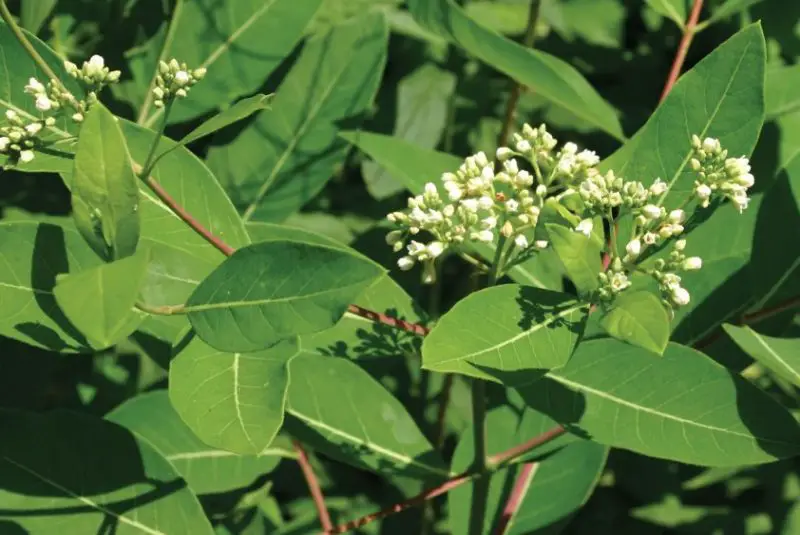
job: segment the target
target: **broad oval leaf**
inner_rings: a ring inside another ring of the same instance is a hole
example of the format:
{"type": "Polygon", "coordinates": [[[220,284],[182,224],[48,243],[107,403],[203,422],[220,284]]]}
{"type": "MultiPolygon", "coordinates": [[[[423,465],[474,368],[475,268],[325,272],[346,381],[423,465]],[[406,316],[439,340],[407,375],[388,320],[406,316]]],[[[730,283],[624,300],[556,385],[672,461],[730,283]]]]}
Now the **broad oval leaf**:
{"type": "Polygon", "coordinates": [[[800,454],[800,426],[787,410],[749,382],[700,353],[684,346],[670,343],[662,359],[654,359],[643,350],[611,339],[583,342],[565,368],[549,372],[546,378],[519,391],[529,405],[565,425],[572,431],[601,443],[654,457],[707,466],[749,465],[769,462],[800,454]]]}
{"type": "Polygon", "coordinates": [[[118,533],[145,533],[153,535],[179,533],[213,535],[213,530],[199,502],[167,460],[150,445],[126,429],[110,422],[84,415],[61,410],[45,414],[0,410],[0,426],[3,430],[3,439],[0,445],[0,500],[3,518],[12,520],[29,533],[101,533],[113,525],[118,533]]]}
{"type": "Polygon", "coordinates": [[[601,324],[606,331],[613,337],[661,355],[666,348],[669,341],[670,331],[670,320],[666,309],[659,298],[653,293],[649,291],[624,292],[616,297],[611,307],[602,317],[601,324]]]}
{"type": "MultiPolygon", "coordinates": [[[[523,473],[527,476],[527,484],[519,497],[520,501],[515,513],[502,533],[510,535],[525,535],[556,528],[562,525],[588,500],[598,481],[606,462],[608,447],[585,440],[579,440],[562,446],[553,453],[533,455],[531,467],[526,468],[518,464],[495,472],[489,478],[483,529],[479,532],[488,535],[496,533],[496,526],[516,482],[523,473]]],[[[486,426],[493,431],[487,434],[487,451],[490,455],[502,452],[540,434],[556,424],[550,419],[529,409],[521,416],[510,407],[501,407],[488,412],[486,426]]],[[[450,533],[457,535],[472,533],[469,529],[470,513],[473,508],[473,485],[469,483],[449,491],[448,498],[450,533]]],[[[473,431],[471,427],[463,432],[453,455],[451,471],[461,473],[470,468],[474,455],[473,431]]]]}
{"type": "Polygon", "coordinates": [[[253,351],[265,348],[285,338],[318,332],[331,327],[339,321],[350,303],[354,301],[363,290],[384,274],[384,269],[363,257],[338,248],[284,240],[258,243],[238,250],[203,281],[189,298],[185,309],[193,326],[200,338],[213,347],[225,351],[253,351]]]}
{"type": "Polygon", "coordinates": [[[687,19],[686,0],[644,0],[653,10],[666,17],[672,20],[679,28],[683,28],[687,19]]]}
{"type": "Polygon", "coordinates": [[[208,494],[225,492],[249,485],[259,476],[275,469],[282,459],[296,456],[290,447],[271,446],[255,455],[238,455],[226,450],[211,447],[200,440],[182,420],[171,404],[167,391],[159,390],[137,395],[113,410],[105,418],[128,429],[151,444],[168,460],[196,494],[208,494]]]}
{"type": "Polygon", "coordinates": [[[98,350],[105,349],[121,341],[134,332],[145,317],[145,314],[135,309],[148,266],[149,256],[146,251],[141,251],[132,256],[75,273],[59,276],[53,291],[56,302],[69,320],[88,340],[92,348],[98,350]]]}
{"type": "Polygon", "coordinates": [[[579,303],[570,295],[529,287],[509,284],[489,288],[470,295],[459,302],[440,319],[424,341],[422,349],[424,369],[447,373],[459,373],[480,378],[498,381],[508,385],[517,385],[535,381],[546,371],[563,366],[570,358],[587,316],[585,304],[579,303]]]}
{"type": "MultiPolygon", "coordinates": [[[[170,122],[185,121],[217,108],[219,104],[257,90],[299,42],[307,25],[321,4],[321,0],[240,0],[230,3],[211,0],[185,0],[174,11],[169,30],[162,31],[136,53],[131,60],[131,67],[139,82],[137,87],[141,100],[147,99],[152,105],[147,85],[157,73],[157,60],[175,58],[193,68],[203,67],[208,69],[206,76],[170,114],[170,122]]],[[[140,111],[140,122],[152,127],[162,117],[163,109],[151,110],[149,104],[140,111]]]]}
{"type": "Polygon", "coordinates": [[[762,335],[747,326],[740,327],[726,324],[722,326],[725,331],[742,350],[775,373],[791,382],[796,386],[800,387],[800,339],[794,338],[779,338],[762,335]]]}
{"type": "Polygon", "coordinates": [[[409,9],[419,23],[426,28],[446,37],[490,66],[504,73],[543,97],[617,139],[625,139],[615,111],[592,87],[574,67],[559,58],[537,50],[530,49],[505,38],[473,21],[464,11],[451,0],[409,0],[409,9]]]}
{"type": "Polygon", "coordinates": [[[401,404],[382,386],[357,365],[349,360],[309,353],[305,351],[291,362],[291,378],[286,425],[287,431],[316,450],[341,462],[382,474],[437,480],[446,478],[450,475],[436,451],[401,404]]]}
{"type": "Polygon", "coordinates": [[[378,87],[386,57],[388,30],[382,14],[372,13],[334,27],[329,31],[311,38],[277,91],[270,111],[264,113],[227,145],[212,148],[207,156],[209,164],[231,195],[236,205],[243,210],[245,220],[278,221],[301,207],[319,192],[346,154],[347,144],[336,136],[341,124],[354,124],[368,111],[378,87]]]}
{"type": "Polygon", "coordinates": [[[192,334],[188,334],[188,340],[184,340],[178,354],[170,363],[169,397],[176,411],[189,428],[205,443],[216,448],[243,455],[260,455],[266,450],[277,434],[283,422],[289,378],[289,362],[300,351],[296,340],[285,341],[265,350],[243,353],[230,353],[216,350],[192,334]]]}
{"type": "Polygon", "coordinates": [[[72,208],[76,227],[99,256],[107,260],[124,258],[134,253],[139,240],[140,228],[138,179],[134,172],[126,143],[116,117],[100,103],[96,103],[87,113],[79,134],[72,178],[72,208]]]}
{"type": "Polygon", "coordinates": [[[570,228],[554,224],[545,224],[546,231],[550,242],[555,252],[562,264],[565,272],[581,295],[590,293],[599,287],[598,275],[603,271],[601,253],[601,244],[592,236],[587,236],[570,228]]]}

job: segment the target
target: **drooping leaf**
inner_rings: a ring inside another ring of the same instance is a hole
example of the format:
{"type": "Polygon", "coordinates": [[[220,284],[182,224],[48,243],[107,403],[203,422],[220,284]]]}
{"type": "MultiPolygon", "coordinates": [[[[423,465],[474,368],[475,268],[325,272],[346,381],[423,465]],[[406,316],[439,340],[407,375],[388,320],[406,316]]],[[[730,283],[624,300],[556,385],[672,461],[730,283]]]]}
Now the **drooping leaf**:
{"type": "Polygon", "coordinates": [[[1,517],[13,521],[28,533],[101,533],[113,526],[118,533],[146,533],[151,534],[184,533],[210,535],[214,532],[197,499],[167,460],[150,445],[123,427],[89,416],[60,410],[44,414],[1,410],[0,421],[4,437],[0,446],[0,479],[4,482],[0,489],[1,517]]]}
{"type": "Polygon", "coordinates": [[[296,340],[287,340],[265,350],[243,353],[230,353],[216,350],[191,333],[187,342],[183,341],[179,353],[170,363],[169,397],[175,410],[190,429],[205,443],[216,448],[243,455],[259,455],[267,449],[282,425],[289,381],[289,362],[298,354],[299,348],[296,340]]]}
{"type": "Polygon", "coordinates": [[[681,28],[683,28],[688,16],[685,0],[644,0],[653,10],[670,19],[681,28]]]}
{"type": "Polygon", "coordinates": [[[695,350],[671,343],[661,359],[654,359],[644,350],[610,339],[582,342],[565,368],[549,372],[545,378],[519,391],[529,405],[567,426],[569,430],[610,446],[634,451],[648,456],[707,466],[722,466],[758,464],[797,455],[800,450],[800,425],[785,408],[744,379],[695,350]]]}
{"type": "Polygon", "coordinates": [[[255,455],[238,455],[226,450],[211,447],[200,440],[182,420],[171,404],[167,391],[159,390],[141,394],[128,400],[108,414],[105,418],[128,429],[147,441],[161,453],[185,480],[195,494],[219,493],[247,486],[260,475],[272,472],[284,458],[294,458],[295,454],[290,447],[274,444],[255,455]]]}
{"type": "MultiPolygon", "coordinates": [[[[425,64],[397,83],[397,107],[393,138],[405,140],[424,148],[433,148],[437,145],[446,126],[449,101],[455,88],[456,80],[453,74],[438,68],[431,64],[425,64]]],[[[405,189],[404,183],[392,176],[390,172],[375,162],[365,162],[362,168],[366,185],[371,195],[378,200],[384,199],[405,189]]]]}
{"type": "Polygon", "coordinates": [[[312,354],[304,351],[292,361],[286,427],[291,434],[318,451],[339,461],[378,473],[436,480],[448,477],[449,473],[433,447],[423,435],[412,418],[394,397],[357,365],[349,360],[312,354]]]}
{"type": "Polygon", "coordinates": [[[489,288],[472,294],[457,303],[449,312],[442,316],[423,343],[423,368],[438,372],[459,373],[479,378],[496,380],[511,385],[533,382],[548,370],[563,366],[570,358],[586,317],[586,306],[569,295],[535,288],[509,284],[489,288]]]}
{"type": "Polygon", "coordinates": [[[793,338],[778,338],[762,335],[747,326],[740,327],[727,324],[723,326],[725,331],[743,351],[780,376],[790,381],[800,388],[800,340],[793,338]]]}
{"type": "Polygon", "coordinates": [[[141,251],[132,256],[82,271],[58,277],[53,293],[56,302],[70,322],[86,337],[92,348],[99,350],[107,348],[127,338],[145,318],[145,314],[135,309],[142,285],[148,268],[149,256],[146,251],[141,251]]]}
{"type": "Polygon", "coordinates": [[[601,320],[601,325],[612,336],[618,339],[661,355],[666,348],[669,341],[670,331],[670,320],[666,309],[657,296],[649,291],[636,291],[634,292],[624,292],[616,298],[610,310],[604,314],[601,320]]]}
{"type": "Polygon", "coordinates": [[[20,20],[22,27],[34,34],[38,33],[52,12],[58,0],[23,0],[21,7],[21,15],[20,20]]]}
{"type": "MultiPolygon", "coordinates": [[[[305,0],[299,3],[291,0],[240,0],[233,3],[220,3],[213,0],[186,0],[173,12],[172,28],[163,30],[144,46],[136,50],[131,59],[132,71],[141,77],[137,83],[138,104],[144,101],[150,80],[157,74],[157,60],[174,58],[187,63],[190,68],[207,67],[207,75],[170,114],[170,122],[181,122],[215,109],[222,103],[256,91],[302,38],[304,29],[320,5],[321,0],[305,0]]],[[[151,127],[162,117],[163,109],[148,108],[140,111],[141,123],[151,127]]]]}
{"type": "Polygon", "coordinates": [[[551,244],[556,254],[564,267],[565,272],[578,290],[579,294],[588,294],[599,287],[598,275],[602,271],[601,244],[595,239],[571,228],[547,223],[545,227],[551,244]]]}
{"type": "Polygon", "coordinates": [[[65,315],[58,305],[53,292],[58,275],[83,271],[98,266],[101,262],[74,228],[29,221],[0,223],[0,283],[0,334],[52,351],[67,352],[78,352],[87,350],[88,342],[78,329],[65,315]]]}
{"type": "Polygon", "coordinates": [[[236,205],[242,209],[246,220],[279,221],[301,207],[319,192],[346,154],[347,144],[336,136],[343,123],[352,127],[369,108],[379,84],[386,56],[388,32],[384,18],[380,13],[371,13],[338,26],[309,40],[296,63],[278,88],[270,111],[264,113],[227,145],[211,148],[208,157],[209,165],[231,195],[236,205]]]}
{"type": "Polygon", "coordinates": [[[96,103],[87,113],[79,134],[72,178],[72,208],[76,227],[99,256],[107,260],[124,258],[133,254],[139,241],[140,227],[138,178],[134,173],[126,143],[116,117],[100,103],[96,103]]]}
{"type": "Polygon", "coordinates": [[[211,346],[224,351],[254,351],[266,348],[285,338],[322,331],[332,326],[339,321],[350,303],[354,301],[363,290],[384,274],[384,269],[363,257],[338,248],[283,240],[262,242],[238,250],[203,281],[192,294],[187,302],[185,311],[198,335],[211,346]]]}
{"type": "Polygon", "coordinates": [[[559,58],[537,50],[528,49],[489,30],[474,21],[458,6],[451,0],[409,0],[409,10],[421,25],[444,36],[490,66],[511,77],[553,103],[617,139],[624,139],[621,126],[614,110],[592,87],[574,67],[559,58]]]}
{"type": "MultiPolygon", "coordinates": [[[[528,474],[529,481],[520,498],[519,506],[503,532],[510,535],[538,533],[548,527],[556,529],[565,523],[590,497],[605,464],[609,448],[583,439],[563,446],[550,455],[531,453],[534,459],[538,458],[528,474]]],[[[490,455],[499,453],[538,435],[555,425],[550,419],[529,409],[521,416],[509,407],[501,407],[488,412],[487,427],[493,431],[487,434],[487,450],[490,455]]],[[[488,535],[495,532],[497,522],[511,494],[511,490],[524,468],[520,464],[496,472],[490,476],[483,530],[479,532],[488,535]]],[[[473,489],[471,483],[454,488],[448,495],[450,533],[454,535],[466,535],[469,531],[470,512],[473,507],[473,489]]],[[[454,473],[461,473],[468,469],[474,458],[473,430],[469,428],[463,432],[454,453],[451,469],[454,473]]]]}

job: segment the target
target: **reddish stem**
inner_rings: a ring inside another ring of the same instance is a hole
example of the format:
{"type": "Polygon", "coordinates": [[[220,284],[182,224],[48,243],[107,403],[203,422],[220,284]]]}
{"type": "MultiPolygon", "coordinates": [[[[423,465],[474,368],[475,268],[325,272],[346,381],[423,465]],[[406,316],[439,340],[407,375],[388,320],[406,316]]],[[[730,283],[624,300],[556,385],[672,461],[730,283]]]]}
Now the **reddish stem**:
{"type": "Polygon", "coordinates": [[[512,520],[516,514],[531,484],[538,463],[525,463],[518,475],[511,493],[502,512],[499,520],[494,532],[495,535],[504,535],[509,527],[512,520]]]}
{"type": "Polygon", "coordinates": [[[534,449],[539,446],[551,441],[565,433],[567,431],[563,426],[559,425],[551,429],[503,452],[493,455],[488,458],[488,462],[490,466],[500,466],[534,449]]]}
{"type": "MultiPolygon", "coordinates": [[[[758,310],[748,314],[744,314],[733,324],[742,325],[754,324],[785,311],[800,307],[800,296],[795,296],[770,307],[758,310]]],[[[694,344],[694,348],[701,349],[708,346],[721,337],[723,332],[720,328],[716,330],[698,341],[694,344]]]]}
{"type": "Polygon", "coordinates": [[[354,304],[349,304],[348,311],[352,313],[378,323],[382,323],[395,328],[407,331],[420,336],[424,336],[428,334],[430,330],[426,327],[421,325],[408,322],[398,318],[394,318],[378,312],[366,309],[354,304]]]}
{"type": "Polygon", "coordinates": [[[306,481],[318,514],[323,530],[328,531],[333,530],[333,524],[326,506],[323,494],[307,455],[299,441],[294,440],[293,445],[298,455],[298,461],[306,481]]]}
{"type": "Polygon", "coordinates": [[[672,64],[671,69],[660,97],[659,102],[663,101],[669,93],[679,77],[689,49],[695,34],[700,14],[703,4],[703,0],[694,0],[693,6],[685,26],[682,38],[672,64]]]}

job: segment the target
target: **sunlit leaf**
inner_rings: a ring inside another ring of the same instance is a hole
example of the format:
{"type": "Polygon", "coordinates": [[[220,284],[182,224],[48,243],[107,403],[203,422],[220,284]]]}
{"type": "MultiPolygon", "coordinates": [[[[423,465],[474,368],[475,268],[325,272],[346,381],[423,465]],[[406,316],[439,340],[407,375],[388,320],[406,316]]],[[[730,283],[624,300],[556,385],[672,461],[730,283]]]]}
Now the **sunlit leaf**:
{"type": "Polygon", "coordinates": [[[670,321],[667,310],[656,295],[649,291],[636,291],[634,292],[624,292],[616,297],[611,308],[602,316],[601,323],[604,329],[615,338],[643,348],[661,355],[666,348],[669,341],[670,331],[670,321]]]}
{"type": "Polygon", "coordinates": [[[794,338],[777,338],[763,335],[746,326],[740,327],[727,324],[723,326],[725,331],[743,351],[780,376],[790,381],[800,388],[800,339],[794,338]]]}

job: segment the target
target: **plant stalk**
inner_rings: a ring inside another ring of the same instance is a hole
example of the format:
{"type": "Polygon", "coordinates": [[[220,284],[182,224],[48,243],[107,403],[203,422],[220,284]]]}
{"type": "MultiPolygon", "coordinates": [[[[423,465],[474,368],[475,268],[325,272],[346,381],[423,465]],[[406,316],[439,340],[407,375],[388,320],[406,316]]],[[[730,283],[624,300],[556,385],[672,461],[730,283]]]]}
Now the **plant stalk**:
{"type": "Polygon", "coordinates": [[[694,0],[693,6],[684,29],[682,38],[660,98],[659,103],[664,101],[679,77],[689,49],[693,40],[694,36],[697,32],[697,26],[700,14],[703,4],[703,0],[694,0]]]}

